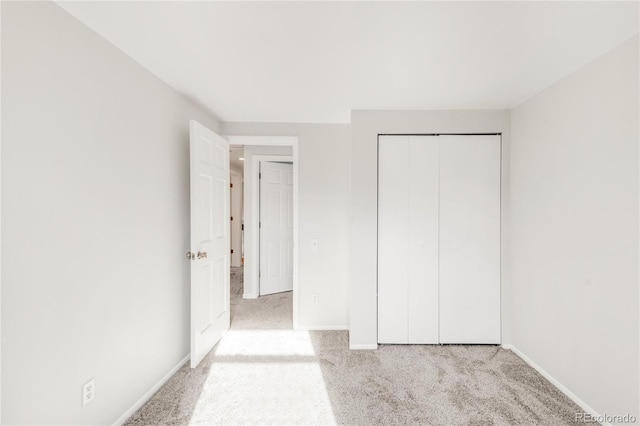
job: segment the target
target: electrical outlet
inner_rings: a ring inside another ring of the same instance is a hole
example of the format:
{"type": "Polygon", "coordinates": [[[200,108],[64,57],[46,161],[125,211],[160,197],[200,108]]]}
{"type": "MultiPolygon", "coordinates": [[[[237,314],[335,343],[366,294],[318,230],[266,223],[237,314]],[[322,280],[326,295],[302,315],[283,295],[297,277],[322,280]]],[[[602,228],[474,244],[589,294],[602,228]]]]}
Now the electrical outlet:
{"type": "Polygon", "coordinates": [[[85,383],[82,387],[82,405],[83,407],[87,405],[92,402],[95,398],[95,380],[94,378],[85,383]]]}
{"type": "Polygon", "coordinates": [[[318,302],[318,296],[317,294],[313,294],[312,297],[312,303],[315,304],[313,305],[318,304],[319,300],[318,302]]]}

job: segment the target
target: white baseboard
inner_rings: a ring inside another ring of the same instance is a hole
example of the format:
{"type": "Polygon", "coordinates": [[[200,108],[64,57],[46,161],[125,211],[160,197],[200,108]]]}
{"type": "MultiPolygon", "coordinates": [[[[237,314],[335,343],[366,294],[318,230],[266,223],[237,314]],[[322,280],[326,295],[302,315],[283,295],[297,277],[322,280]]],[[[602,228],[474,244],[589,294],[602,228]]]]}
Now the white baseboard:
{"type": "Polygon", "coordinates": [[[343,330],[347,330],[350,328],[346,325],[340,325],[336,326],[333,325],[329,326],[301,326],[297,327],[297,330],[304,331],[322,331],[343,330]]]}
{"type": "Polygon", "coordinates": [[[243,295],[243,299],[257,299],[258,297],[258,295],[254,293],[244,293],[243,295]]]}
{"type": "Polygon", "coordinates": [[[350,344],[349,349],[352,350],[377,350],[378,348],[378,344],[350,344]]]}
{"type": "MultiPolygon", "coordinates": [[[[555,378],[513,345],[509,344],[503,344],[501,348],[510,350],[538,372],[540,374],[574,402],[586,413],[597,418],[601,417],[599,413],[578,397],[565,386],[555,378]]],[[[602,423],[602,426],[612,426],[608,423],[602,423]]]]}
{"type": "Polygon", "coordinates": [[[188,354],[150,389],[130,408],[118,419],[113,423],[113,426],[120,426],[124,424],[135,412],[147,402],[184,364],[190,360],[190,354],[188,354]]]}

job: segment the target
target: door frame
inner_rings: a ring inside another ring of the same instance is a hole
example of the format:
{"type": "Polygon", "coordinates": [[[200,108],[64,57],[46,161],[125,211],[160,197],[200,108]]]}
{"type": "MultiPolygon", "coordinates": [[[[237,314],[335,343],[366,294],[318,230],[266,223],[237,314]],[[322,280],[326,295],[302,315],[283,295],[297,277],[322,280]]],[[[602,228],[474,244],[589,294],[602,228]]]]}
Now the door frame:
{"type": "MultiPolygon", "coordinates": [[[[276,155],[256,155],[252,157],[251,177],[245,174],[245,182],[250,179],[252,184],[251,192],[252,204],[250,215],[251,219],[245,228],[245,238],[247,235],[246,230],[249,226],[258,231],[259,221],[259,178],[258,173],[260,161],[293,161],[293,292],[292,321],[294,330],[299,330],[298,311],[298,305],[299,239],[299,153],[297,136],[240,136],[224,135],[231,145],[252,146],[292,146],[292,156],[276,155]]],[[[245,270],[250,270],[244,275],[245,283],[245,288],[249,288],[249,291],[244,293],[244,298],[257,298],[259,293],[258,289],[259,283],[259,232],[252,232],[250,237],[251,247],[250,251],[245,252],[245,270]]]]}

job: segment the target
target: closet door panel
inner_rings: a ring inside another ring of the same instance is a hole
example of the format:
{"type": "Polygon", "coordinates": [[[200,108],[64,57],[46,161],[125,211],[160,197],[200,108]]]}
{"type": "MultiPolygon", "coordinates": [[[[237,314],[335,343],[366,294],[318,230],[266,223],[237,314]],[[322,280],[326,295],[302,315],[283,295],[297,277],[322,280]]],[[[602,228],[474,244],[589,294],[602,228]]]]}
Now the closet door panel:
{"type": "Polygon", "coordinates": [[[440,136],[440,289],[440,343],[476,343],[495,344],[500,343],[500,136],[440,136]]]}
{"type": "Polygon", "coordinates": [[[409,151],[408,164],[409,176],[408,221],[409,225],[408,246],[408,311],[409,315],[408,332],[408,342],[416,344],[438,344],[438,235],[439,149],[439,137],[429,136],[415,136],[409,138],[409,151]]]}
{"type": "Polygon", "coordinates": [[[408,163],[409,153],[409,136],[380,136],[379,141],[378,202],[378,343],[408,343],[408,288],[407,283],[409,270],[408,265],[409,258],[407,242],[409,237],[408,209],[409,191],[408,183],[409,179],[408,163]]]}

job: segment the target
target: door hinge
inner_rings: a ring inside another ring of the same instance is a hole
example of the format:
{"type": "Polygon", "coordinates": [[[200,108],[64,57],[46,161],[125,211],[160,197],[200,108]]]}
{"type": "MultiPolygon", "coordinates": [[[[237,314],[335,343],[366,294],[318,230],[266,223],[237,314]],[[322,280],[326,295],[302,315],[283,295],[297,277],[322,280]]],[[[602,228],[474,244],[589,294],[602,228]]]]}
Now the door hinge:
{"type": "Polygon", "coordinates": [[[261,173],[259,173],[259,179],[261,179],[261,173]]]}
{"type": "Polygon", "coordinates": [[[261,228],[261,222],[259,222],[259,228],[261,228]]]}
{"type": "Polygon", "coordinates": [[[234,252],[234,250],[232,249],[230,251],[232,255],[234,252]]]}
{"type": "Polygon", "coordinates": [[[231,215],[230,220],[233,221],[233,216],[232,217],[231,215]]]}
{"type": "Polygon", "coordinates": [[[230,188],[233,188],[233,183],[230,183],[230,188]]]}

